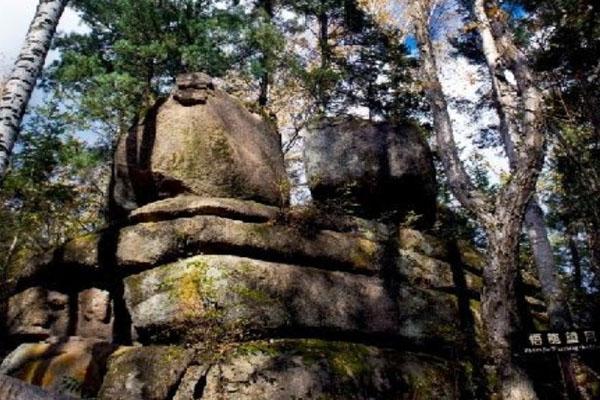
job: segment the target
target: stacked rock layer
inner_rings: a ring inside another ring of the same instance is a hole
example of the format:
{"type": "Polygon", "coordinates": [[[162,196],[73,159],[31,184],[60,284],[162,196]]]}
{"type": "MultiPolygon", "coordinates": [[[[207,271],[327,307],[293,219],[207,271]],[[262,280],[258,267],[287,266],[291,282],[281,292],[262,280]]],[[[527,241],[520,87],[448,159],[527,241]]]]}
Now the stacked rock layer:
{"type": "MultiPolygon", "coordinates": [[[[374,149],[374,154],[390,153],[372,177],[356,163],[345,179],[327,166],[317,144],[307,151],[311,175],[323,177],[314,183],[319,201],[340,201],[343,206],[334,213],[314,206],[289,211],[282,157],[270,124],[245,110],[239,102],[215,88],[209,78],[198,73],[180,77],[172,96],[157,105],[119,145],[112,188],[112,207],[119,220],[103,231],[72,240],[45,257],[16,265],[4,292],[4,357],[0,372],[52,391],[80,398],[117,399],[452,399],[476,396],[478,378],[476,364],[481,326],[478,309],[483,258],[465,243],[448,242],[412,229],[399,227],[397,218],[384,218],[391,210],[405,216],[414,211],[430,222],[434,216],[435,180],[427,148],[414,134],[360,122],[360,131],[394,144],[393,150],[374,149]],[[371,201],[367,193],[380,193],[389,182],[401,184],[408,201],[371,201]],[[345,212],[340,189],[353,179],[352,205],[345,212]],[[368,210],[370,220],[351,215],[358,209],[368,210]],[[407,182],[422,182],[413,191],[407,182]]],[[[350,146],[344,151],[363,153],[372,151],[350,146]]],[[[543,304],[529,296],[529,301],[543,313],[543,304]]],[[[343,122],[344,135],[357,122],[343,122]]],[[[533,279],[526,285],[531,294],[536,292],[533,279]]],[[[337,155],[319,139],[332,159],[337,155]]]]}

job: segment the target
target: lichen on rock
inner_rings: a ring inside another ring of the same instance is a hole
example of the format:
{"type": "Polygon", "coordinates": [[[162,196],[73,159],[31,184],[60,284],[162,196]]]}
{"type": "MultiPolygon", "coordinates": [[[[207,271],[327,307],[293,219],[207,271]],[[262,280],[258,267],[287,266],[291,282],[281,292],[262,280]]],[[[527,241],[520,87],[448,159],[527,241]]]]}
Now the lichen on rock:
{"type": "Polygon", "coordinates": [[[170,98],[161,101],[119,142],[116,153],[111,199],[113,218],[119,218],[136,208],[154,201],[183,194],[192,194],[204,197],[224,197],[256,200],[266,204],[280,206],[286,205],[289,198],[289,193],[281,193],[283,181],[287,180],[278,135],[274,132],[270,123],[247,111],[239,101],[215,87],[210,77],[203,74],[189,74],[178,77],[176,86],[170,98]]]}

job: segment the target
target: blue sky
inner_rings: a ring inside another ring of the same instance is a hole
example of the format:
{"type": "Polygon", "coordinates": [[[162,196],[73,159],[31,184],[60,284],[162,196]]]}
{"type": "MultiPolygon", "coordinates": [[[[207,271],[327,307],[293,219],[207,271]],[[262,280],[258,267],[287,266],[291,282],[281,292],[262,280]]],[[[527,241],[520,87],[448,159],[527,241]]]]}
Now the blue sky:
{"type": "MultiPolygon", "coordinates": [[[[9,73],[22,45],[30,23],[39,0],[0,0],[0,75],[5,75],[9,73]]],[[[81,29],[78,16],[74,11],[67,9],[61,19],[58,29],[60,31],[71,31],[81,29]]],[[[51,54],[49,57],[50,60],[55,56],[51,54]]]]}
{"type": "MultiPolygon", "coordinates": [[[[0,78],[9,74],[23,44],[30,23],[34,15],[39,0],[0,0],[0,78]]],[[[83,29],[80,24],[80,20],[76,13],[72,10],[67,8],[61,18],[58,28],[58,32],[68,32],[83,29]]],[[[29,106],[38,104],[43,101],[43,92],[36,89],[33,93],[29,106]]],[[[57,56],[55,52],[50,52],[46,60],[47,63],[53,61],[57,56]]]]}

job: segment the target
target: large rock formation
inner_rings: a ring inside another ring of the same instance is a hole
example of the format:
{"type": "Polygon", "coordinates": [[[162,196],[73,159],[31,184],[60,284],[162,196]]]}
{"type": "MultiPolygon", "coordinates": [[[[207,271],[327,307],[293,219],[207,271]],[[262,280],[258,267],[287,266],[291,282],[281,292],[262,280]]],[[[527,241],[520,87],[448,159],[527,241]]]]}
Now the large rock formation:
{"type": "Polygon", "coordinates": [[[375,123],[353,117],[341,117],[320,119],[310,127],[304,140],[305,146],[304,155],[308,182],[313,198],[317,201],[339,205],[346,210],[368,217],[379,217],[387,213],[395,214],[397,219],[405,218],[410,211],[420,218],[423,226],[428,226],[433,222],[435,215],[437,190],[432,155],[427,145],[414,126],[393,126],[387,123],[375,123]]]}
{"type": "Polygon", "coordinates": [[[279,137],[271,124],[260,117],[247,111],[240,102],[215,87],[209,77],[203,74],[186,74],[177,78],[176,88],[169,98],[158,102],[127,135],[120,140],[116,153],[112,194],[113,212],[118,215],[154,201],[183,194],[194,194],[204,197],[229,197],[254,200],[273,205],[284,205],[288,199],[288,189],[279,137]]]}
{"type": "MultiPolygon", "coordinates": [[[[387,219],[387,223],[355,217],[355,209],[340,202],[339,215],[313,207],[285,211],[273,205],[285,200],[281,154],[267,125],[243,109],[237,101],[214,88],[204,75],[181,76],[174,93],[119,146],[113,195],[116,203],[128,216],[103,231],[69,241],[51,253],[14,268],[8,283],[3,288],[0,309],[7,313],[0,347],[7,352],[0,371],[57,393],[103,400],[282,399],[453,399],[477,397],[481,370],[476,367],[481,329],[478,294],[481,289],[483,257],[467,245],[436,238],[387,219]]],[[[398,184],[401,199],[357,197],[365,207],[407,213],[407,198],[429,219],[435,190],[428,153],[423,143],[409,135],[399,139],[395,130],[354,121],[342,126],[346,136],[308,149],[310,171],[322,171],[324,186],[313,185],[315,197],[323,202],[339,200],[338,194],[353,180],[358,179],[360,195],[397,196],[385,187],[398,184]],[[358,125],[361,138],[349,138],[352,124],[358,125]],[[380,138],[369,144],[367,138],[380,138]]],[[[528,286],[530,302],[542,313],[535,287],[528,286]]]]}

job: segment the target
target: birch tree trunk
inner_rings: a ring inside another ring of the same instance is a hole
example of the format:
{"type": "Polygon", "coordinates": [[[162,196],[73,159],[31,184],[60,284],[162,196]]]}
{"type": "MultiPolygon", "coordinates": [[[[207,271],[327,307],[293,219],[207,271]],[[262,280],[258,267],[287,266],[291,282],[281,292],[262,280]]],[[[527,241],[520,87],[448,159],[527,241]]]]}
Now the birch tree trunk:
{"type": "Polygon", "coordinates": [[[40,0],[37,9],[26,36],[25,41],[14,67],[5,83],[0,102],[0,182],[2,182],[7,172],[10,157],[19,132],[21,122],[38,77],[43,67],[53,37],[60,19],[68,0],[40,0]]]}
{"type": "MultiPolygon", "coordinates": [[[[487,255],[488,263],[484,270],[484,289],[482,295],[482,315],[486,339],[486,368],[492,397],[508,400],[532,400],[537,398],[532,382],[525,372],[513,359],[512,347],[515,331],[520,326],[515,296],[515,284],[517,277],[517,255],[520,233],[526,208],[533,194],[543,158],[543,136],[539,130],[541,97],[532,83],[526,65],[521,65],[517,79],[524,79],[519,96],[498,96],[497,111],[506,115],[504,121],[510,124],[505,131],[510,133],[513,126],[514,141],[506,142],[515,144],[515,157],[510,180],[502,188],[494,200],[488,198],[475,188],[458,155],[446,102],[439,80],[434,50],[429,29],[430,18],[435,0],[413,1],[415,16],[415,31],[421,50],[421,60],[426,80],[426,88],[434,119],[434,125],[438,149],[452,192],[462,205],[476,217],[485,229],[489,243],[487,255]],[[516,108],[521,109],[519,113],[514,112],[516,108]]],[[[493,37],[488,37],[488,44],[495,44],[493,37]]],[[[494,45],[489,51],[498,51],[494,45]]]]}
{"type": "Polygon", "coordinates": [[[569,314],[561,287],[557,266],[554,258],[554,254],[549,239],[543,213],[535,198],[532,198],[528,206],[525,217],[525,225],[529,240],[531,244],[538,276],[541,284],[542,294],[546,304],[551,325],[553,329],[560,330],[565,330],[569,328],[571,323],[571,318],[569,314]]]}
{"type": "MultiPolygon", "coordinates": [[[[526,68],[524,60],[519,60],[519,53],[510,40],[508,32],[502,24],[498,24],[495,33],[490,23],[482,0],[476,0],[474,4],[474,14],[478,23],[482,46],[491,79],[493,96],[500,121],[499,130],[511,170],[517,168],[519,156],[515,149],[515,144],[519,142],[523,129],[518,125],[519,101],[519,91],[524,85],[519,86],[516,77],[530,81],[529,73],[521,70],[526,68]]],[[[535,197],[532,197],[527,207],[525,218],[526,229],[532,248],[538,275],[542,288],[542,293],[547,305],[552,326],[556,329],[567,329],[570,320],[561,289],[558,274],[558,270],[549,240],[543,213],[535,197]]]]}
{"type": "MultiPolygon", "coordinates": [[[[485,8],[484,0],[475,0],[473,12],[476,18],[484,54],[491,78],[493,95],[500,120],[500,132],[511,170],[518,168],[519,158],[515,146],[530,127],[526,118],[519,124],[518,116],[523,106],[527,106],[528,98],[540,97],[533,85],[531,74],[523,53],[516,48],[505,23],[499,19],[493,20],[498,14],[498,8],[492,8],[496,14],[485,8]],[[525,101],[519,101],[519,97],[525,101]]],[[[547,307],[551,329],[566,330],[572,325],[572,319],[562,291],[557,267],[549,240],[543,213],[535,196],[529,201],[525,215],[525,228],[530,241],[543,297],[547,307]]],[[[577,358],[569,354],[561,354],[558,360],[563,373],[565,390],[569,398],[587,398],[582,387],[578,387],[575,375],[576,370],[583,374],[586,369],[577,358]]],[[[525,108],[525,117],[532,110],[525,108]]],[[[539,104],[539,100],[532,100],[539,104]]]]}

